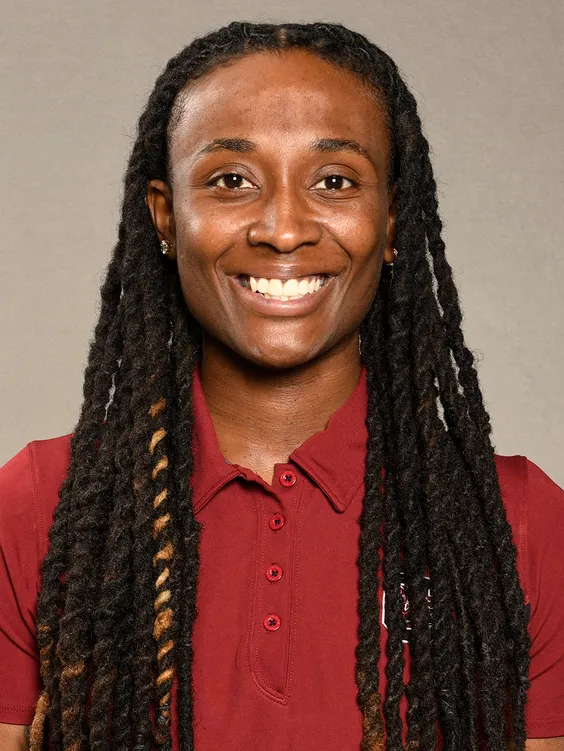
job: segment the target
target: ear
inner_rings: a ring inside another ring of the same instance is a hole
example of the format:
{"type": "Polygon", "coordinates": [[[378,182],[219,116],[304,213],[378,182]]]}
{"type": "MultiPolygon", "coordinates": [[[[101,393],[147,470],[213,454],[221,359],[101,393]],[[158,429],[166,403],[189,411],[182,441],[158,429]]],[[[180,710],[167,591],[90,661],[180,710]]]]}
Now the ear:
{"type": "Polygon", "coordinates": [[[387,263],[392,263],[395,259],[394,251],[395,245],[396,208],[396,186],[394,185],[389,192],[388,197],[388,217],[386,235],[387,236],[386,245],[384,256],[384,261],[387,263]]]}
{"type": "Polygon", "coordinates": [[[176,233],[173,209],[172,191],[167,183],[161,180],[152,180],[148,182],[146,200],[152,218],[153,224],[157,233],[159,240],[166,240],[170,245],[170,251],[167,257],[170,259],[176,259],[176,233]]]}

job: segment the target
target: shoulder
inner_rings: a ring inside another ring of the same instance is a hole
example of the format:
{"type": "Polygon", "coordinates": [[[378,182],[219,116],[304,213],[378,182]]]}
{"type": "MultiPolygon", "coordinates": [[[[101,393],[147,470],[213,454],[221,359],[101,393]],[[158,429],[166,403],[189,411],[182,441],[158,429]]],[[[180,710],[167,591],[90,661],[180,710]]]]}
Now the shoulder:
{"type": "Polygon", "coordinates": [[[550,738],[564,735],[564,599],[561,595],[564,575],[564,491],[535,462],[522,457],[496,457],[503,499],[517,548],[517,566],[527,602],[529,619],[528,628],[531,642],[529,678],[530,682],[526,711],[528,736],[534,738],[550,738]]]}
{"type": "Polygon", "coordinates": [[[508,520],[513,528],[514,538],[526,535],[528,546],[540,544],[544,536],[550,536],[562,529],[564,521],[564,490],[558,485],[537,465],[525,456],[502,456],[494,454],[501,492],[508,520]]]}
{"type": "Polygon", "coordinates": [[[40,681],[36,635],[37,596],[40,585],[40,566],[48,546],[48,534],[60,487],[66,475],[70,457],[70,436],[62,436],[54,439],[30,442],[0,469],[0,722],[16,725],[29,724],[33,716],[34,706],[40,691],[40,681]]]}
{"type": "Polygon", "coordinates": [[[494,455],[502,496],[508,519],[512,526],[519,524],[538,530],[557,521],[561,521],[562,513],[564,509],[564,490],[560,487],[538,466],[525,456],[502,456],[494,455]]]}
{"type": "Polygon", "coordinates": [[[19,483],[32,480],[36,477],[47,482],[59,481],[61,472],[65,474],[70,458],[70,441],[73,434],[67,434],[62,436],[41,440],[36,440],[29,443],[2,466],[0,468],[0,488],[4,489],[5,485],[15,482],[19,483]]]}
{"type": "Polygon", "coordinates": [[[25,553],[25,559],[34,558],[37,564],[43,557],[47,549],[49,529],[52,523],[53,513],[59,498],[59,489],[66,475],[70,460],[70,444],[71,434],[50,439],[32,441],[0,468],[0,548],[5,556],[11,554],[21,560],[25,553]]]}
{"type": "Polygon", "coordinates": [[[531,631],[538,624],[546,629],[550,617],[564,627],[564,610],[559,593],[564,574],[564,491],[540,467],[524,456],[495,456],[503,501],[517,551],[517,563],[522,586],[531,608],[531,631]]]}

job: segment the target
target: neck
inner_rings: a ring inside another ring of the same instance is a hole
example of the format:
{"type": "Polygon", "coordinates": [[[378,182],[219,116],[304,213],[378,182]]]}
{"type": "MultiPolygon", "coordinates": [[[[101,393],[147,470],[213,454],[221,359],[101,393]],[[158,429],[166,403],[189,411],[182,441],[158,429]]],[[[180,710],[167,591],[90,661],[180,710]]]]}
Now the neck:
{"type": "Polygon", "coordinates": [[[325,428],[329,419],[348,399],[358,383],[361,370],[357,333],[345,346],[298,367],[281,371],[262,368],[241,358],[216,340],[204,338],[201,372],[202,387],[222,452],[227,460],[251,469],[271,483],[275,464],[287,462],[289,455],[308,438],[325,428]]]}

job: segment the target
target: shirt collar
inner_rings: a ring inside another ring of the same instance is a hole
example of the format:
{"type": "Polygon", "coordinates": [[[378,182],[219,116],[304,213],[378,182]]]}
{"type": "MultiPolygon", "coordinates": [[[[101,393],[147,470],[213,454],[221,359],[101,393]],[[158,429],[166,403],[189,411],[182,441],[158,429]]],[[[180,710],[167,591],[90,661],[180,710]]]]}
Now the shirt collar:
{"type": "Polygon", "coordinates": [[[320,488],[339,512],[343,512],[364,486],[366,444],[368,435],[365,423],[367,411],[368,397],[366,381],[366,369],[363,367],[359,381],[349,399],[331,416],[325,429],[310,437],[290,455],[290,459],[300,466],[320,488]]]}
{"type": "MultiPolygon", "coordinates": [[[[354,498],[363,488],[364,480],[367,431],[365,423],[368,399],[365,367],[363,367],[359,381],[349,399],[331,416],[325,429],[310,437],[290,455],[289,461],[298,465],[319,487],[338,512],[344,512],[354,498]]],[[[229,463],[222,455],[215,430],[202,388],[200,368],[198,363],[194,370],[192,386],[192,398],[194,421],[193,446],[194,457],[193,490],[193,505],[195,515],[225,485],[237,476],[245,476],[240,468],[229,463]]]]}

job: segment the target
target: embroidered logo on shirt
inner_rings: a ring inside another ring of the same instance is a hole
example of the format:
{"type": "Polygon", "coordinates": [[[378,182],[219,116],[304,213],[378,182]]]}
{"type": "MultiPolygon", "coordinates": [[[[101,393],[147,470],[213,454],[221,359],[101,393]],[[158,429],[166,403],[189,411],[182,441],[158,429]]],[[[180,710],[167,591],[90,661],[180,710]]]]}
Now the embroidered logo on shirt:
{"type": "MultiPolygon", "coordinates": [[[[412,629],[412,624],[409,615],[409,602],[407,592],[407,586],[404,581],[404,575],[402,571],[401,575],[400,592],[402,604],[402,614],[404,621],[406,634],[406,638],[402,639],[403,643],[408,643],[409,639],[409,633],[412,629]]],[[[427,583],[427,593],[425,599],[431,615],[432,612],[432,602],[430,584],[430,579],[427,575],[425,579],[427,583]]],[[[384,590],[382,599],[381,620],[383,626],[388,629],[386,622],[386,594],[384,590]]]]}

